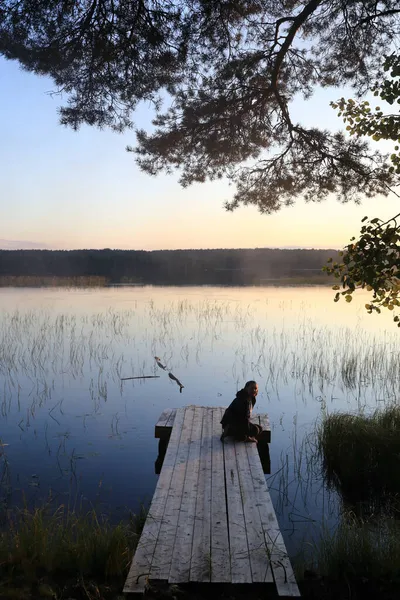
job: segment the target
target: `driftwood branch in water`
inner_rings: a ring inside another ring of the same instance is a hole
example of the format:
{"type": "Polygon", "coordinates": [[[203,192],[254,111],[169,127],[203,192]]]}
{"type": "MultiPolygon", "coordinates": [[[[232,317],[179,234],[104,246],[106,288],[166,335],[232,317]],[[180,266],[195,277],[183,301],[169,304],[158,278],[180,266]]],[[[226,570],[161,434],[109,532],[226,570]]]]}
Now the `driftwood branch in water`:
{"type": "Polygon", "coordinates": [[[134,376],[136,377],[131,377],[121,378],[121,381],[137,379],[145,379],[154,378],[158,378],[161,376],[134,376]]]}

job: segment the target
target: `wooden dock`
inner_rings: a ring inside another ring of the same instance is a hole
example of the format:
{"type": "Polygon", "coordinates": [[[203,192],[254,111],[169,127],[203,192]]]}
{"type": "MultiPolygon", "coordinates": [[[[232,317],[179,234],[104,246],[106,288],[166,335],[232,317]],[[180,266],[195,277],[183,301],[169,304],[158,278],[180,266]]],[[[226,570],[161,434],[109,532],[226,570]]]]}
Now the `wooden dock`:
{"type": "MultiPolygon", "coordinates": [[[[143,593],[146,583],[223,583],[240,584],[263,583],[279,596],[300,596],[299,592],[276,517],[255,443],[234,442],[231,438],[220,441],[223,408],[188,406],[181,409],[164,411],[156,426],[155,437],[170,436],[162,468],[143,531],[138,544],[124,588],[124,594],[143,593]]],[[[253,419],[269,429],[267,417],[261,415],[253,419]]]]}

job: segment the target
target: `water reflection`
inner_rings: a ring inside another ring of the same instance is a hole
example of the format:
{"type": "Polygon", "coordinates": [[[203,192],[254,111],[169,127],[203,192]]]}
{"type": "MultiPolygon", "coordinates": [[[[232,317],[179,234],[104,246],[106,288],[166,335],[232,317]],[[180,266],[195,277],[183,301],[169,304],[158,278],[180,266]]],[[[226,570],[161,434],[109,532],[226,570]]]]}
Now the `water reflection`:
{"type": "Polygon", "coordinates": [[[164,451],[160,443],[158,459],[154,426],[163,410],[193,404],[208,406],[227,406],[245,381],[256,379],[260,385],[256,411],[269,414],[272,434],[269,456],[261,457],[282,529],[292,535],[293,544],[303,536],[309,522],[327,522],[338,510],[337,493],[327,489],[321,478],[321,465],[310,460],[314,450],[304,445],[318,418],[333,410],[368,411],[397,397],[400,380],[400,341],[389,317],[364,314],[362,297],[348,305],[334,304],[332,290],[315,288],[120,288],[81,290],[42,289],[28,290],[1,289],[0,296],[0,498],[3,507],[20,503],[22,493],[31,504],[51,496],[79,504],[82,498],[90,504],[105,502],[111,511],[121,507],[136,511],[152,497],[164,451]],[[168,371],[177,375],[184,388],[168,377],[168,371]],[[121,379],[148,376],[152,379],[121,379]]]}

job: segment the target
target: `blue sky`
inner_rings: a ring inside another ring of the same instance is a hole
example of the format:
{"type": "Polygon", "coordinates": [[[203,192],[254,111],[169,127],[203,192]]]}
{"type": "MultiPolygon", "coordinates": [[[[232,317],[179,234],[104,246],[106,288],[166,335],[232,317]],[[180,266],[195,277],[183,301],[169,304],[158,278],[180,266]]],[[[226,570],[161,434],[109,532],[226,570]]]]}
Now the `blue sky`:
{"type": "MultiPolygon", "coordinates": [[[[132,130],[121,134],[84,127],[78,133],[59,125],[57,108],[62,101],[57,95],[52,97],[47,93],[55,89],[51,80],[22,71],[17,63],[0,59],[0,135],[1,192],[0,197],[0,248],[21,248],[26,247],[70,249],[81,248],[164,249],[189,248],[314,247],[341,247],[360,230],[360,219],[365,215],[387,218],[398,211],[396,198],[367,199],[362,206],[342,205],[332,199],[320,204],[300,202],[273,215],[262,215],[253,207],[243,207],[232,213],[227,213],[223,207],[224,201],[232,197],[233,189],[223,181],[195,185],[183,190],[177,182],[178,175],[151,177],[139,171],[132,155],[125,151],[125,146],[136,143],[132,130]]],[[[296,102],[293,108],[296,119],[306,124],[338,129],[343,125],[328,103],[344,94],[343,90],[320,90],[309,102],[296,102]]],[[[145,106],[135,116],[136,125],[146,126],[152,114],[145,106]]]]}

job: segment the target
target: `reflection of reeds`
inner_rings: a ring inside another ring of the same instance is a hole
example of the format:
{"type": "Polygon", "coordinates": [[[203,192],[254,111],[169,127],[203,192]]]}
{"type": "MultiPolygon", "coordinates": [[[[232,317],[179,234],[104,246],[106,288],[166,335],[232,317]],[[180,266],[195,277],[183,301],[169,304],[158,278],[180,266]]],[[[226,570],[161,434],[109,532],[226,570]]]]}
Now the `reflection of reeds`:
{"type": "Polygon", "coordinates": [[[4,522],[3,521],[3,516],[7,508],[12,492],[10,467],[5,448],[9,445],[5,443],[0,439],[0,523],[4,522]]]}
{"type": "Polygon", "coordinates": [[[272,475],[267,478],[267,484],[273,494],[275,507],[278,513],[285,514],[290,525],[291,533],[295,531],[298,523],[313,524],[315,520],[313,513],[313,503],[317,498],[320,505],[324,507],[324,516],[335,520],[337,511],[335,495],[330,495],[325,488],[321,467],[321,462],[317,452],[317,442],[315,433],[313,429],[298,440],[297,421],[293,418],[292,445],[281,451],[280,458],[276,464],[272,464],[272,475]]]}

